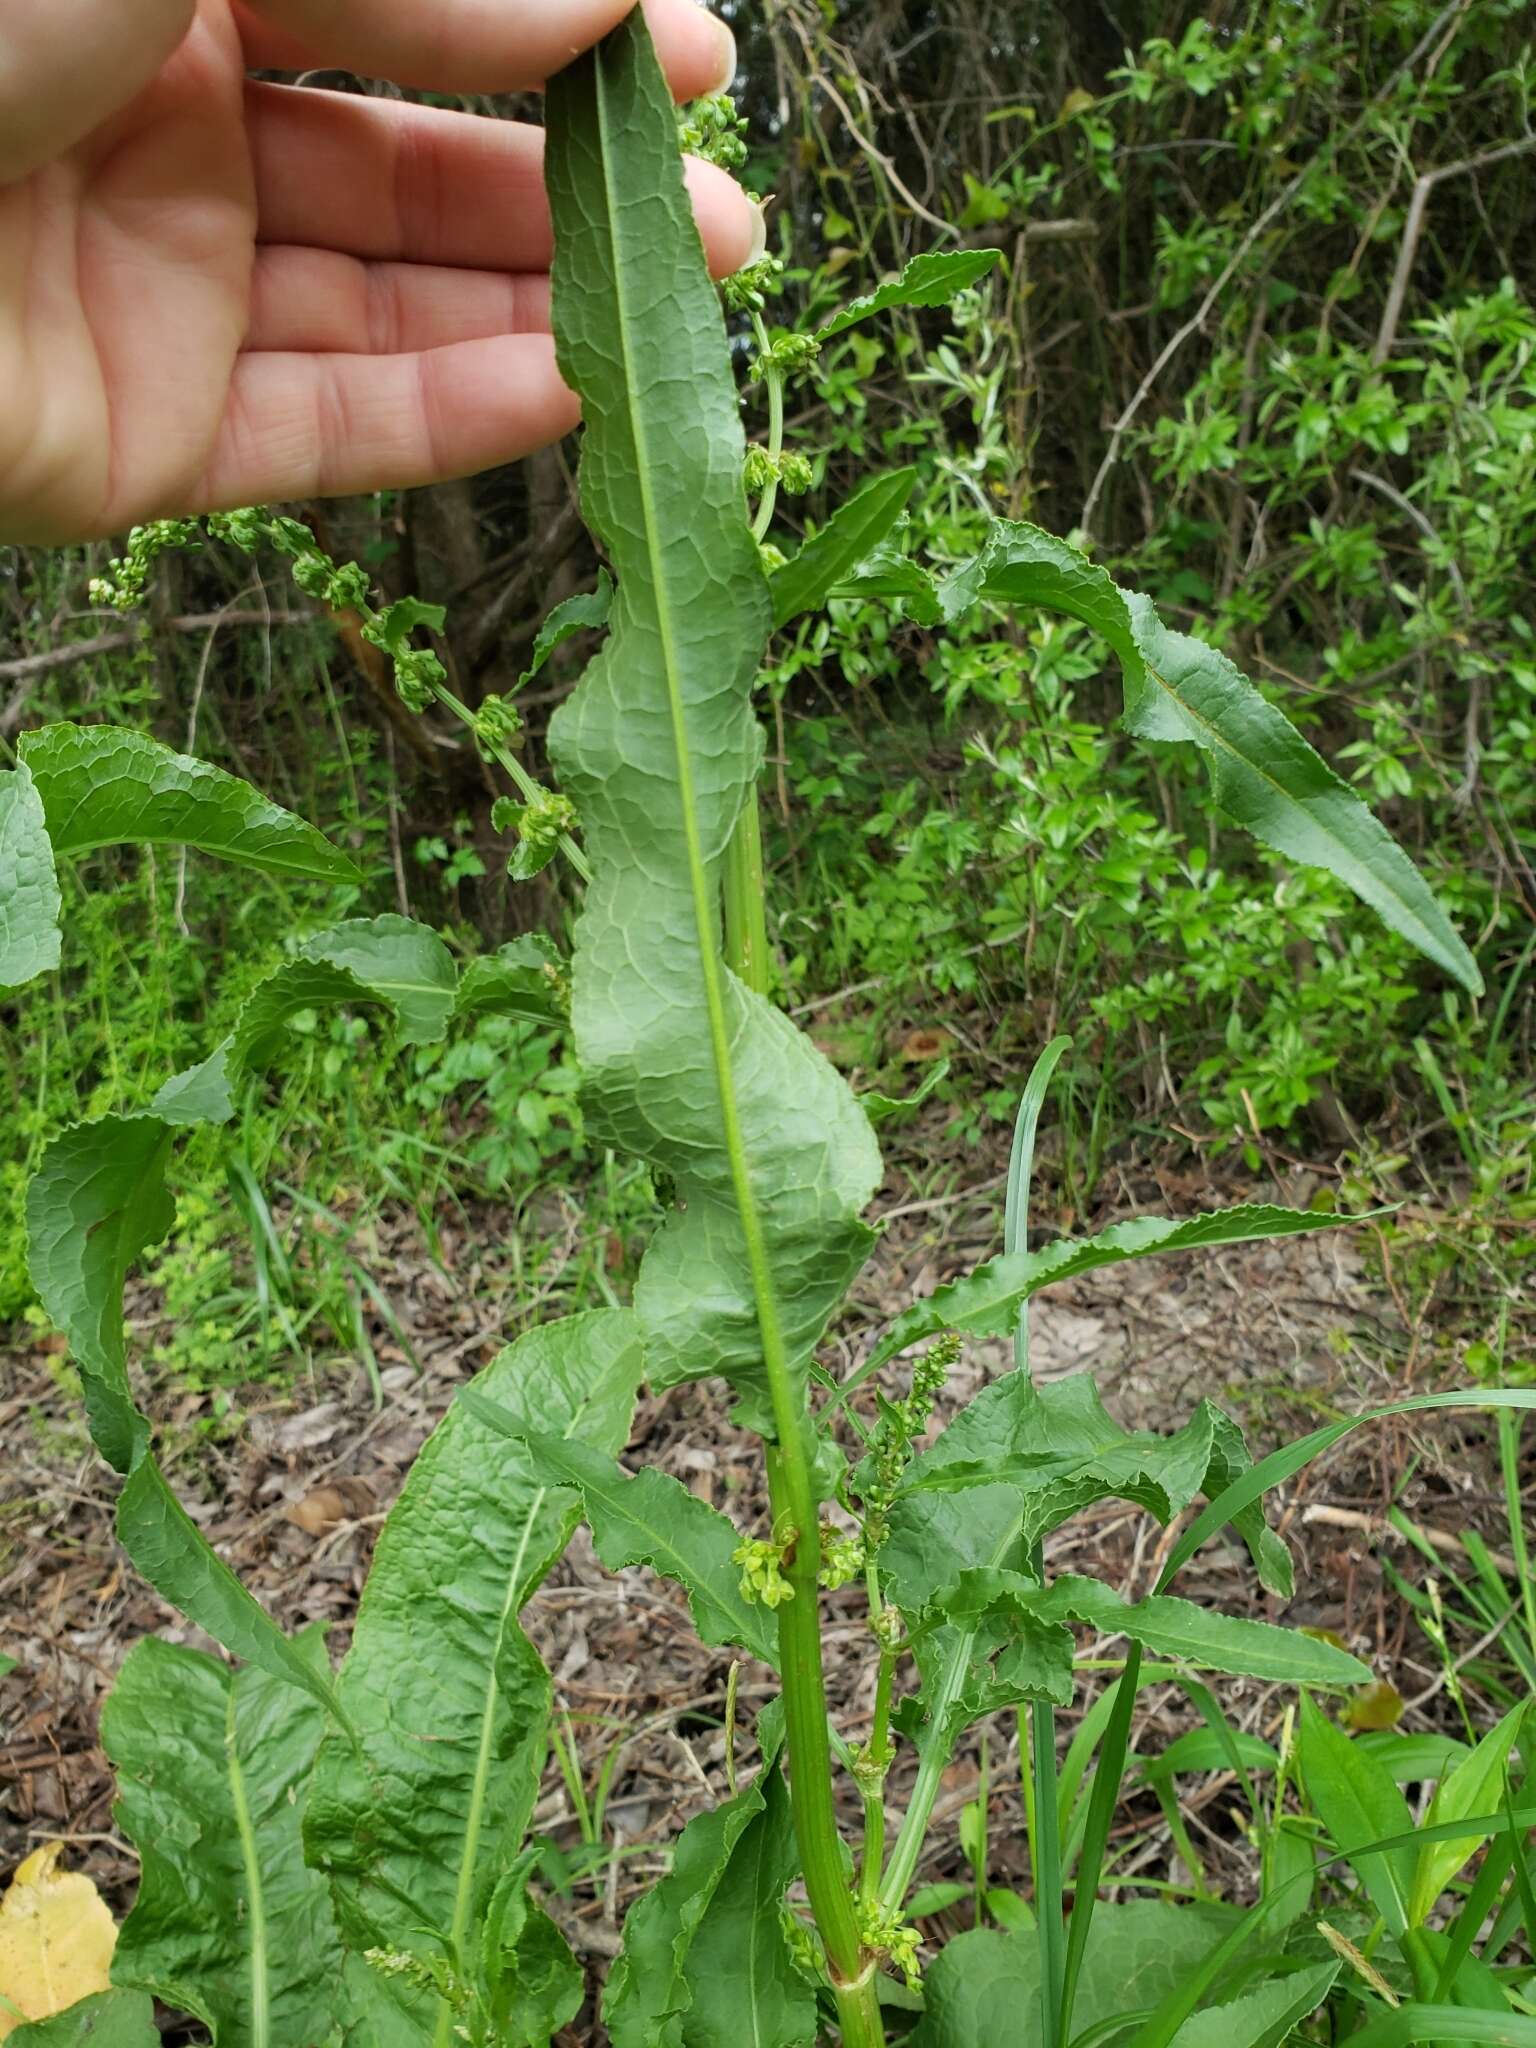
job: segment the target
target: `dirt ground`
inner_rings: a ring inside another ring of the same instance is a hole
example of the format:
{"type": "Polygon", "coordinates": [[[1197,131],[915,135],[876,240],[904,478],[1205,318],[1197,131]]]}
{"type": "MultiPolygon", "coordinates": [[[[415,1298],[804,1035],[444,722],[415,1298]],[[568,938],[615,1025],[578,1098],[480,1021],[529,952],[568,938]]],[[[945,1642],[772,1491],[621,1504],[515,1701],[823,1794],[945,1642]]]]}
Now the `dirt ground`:
{"type": "MultiPolygon", "coordinates": [[[[425,1437],[459,1388],[521,1324],[462,1241],[445,1237],[446,1272],[425,1261],[405,1221],[379,1251],[422,1370],[377,1330],[385,1400],[378,1410],[356,1361],[340,1361],[287,1392],[250,1389],[239,1428],[207,1434],[211,1395],[165,1386],[145,1390],[177,1486],[208,1537],[288,1628],[323,1620],[341,1653],[378,1529],[425,1437]]],[[[1092,1369],[1111,1409],[1128,1427],[1173,1426],[1207,1395],[1237,1413],[1257,1454],[1339,1413],[1457,1380],[1455,1344],[1409,1344],[1398,1309],[1378,1281],[1367,1229],[1149,1259],[1054,1286],[1032,1310],[1033,1361],[1042,1378],[1092,1369]]],[[[131,1902],[136,1862],[113,1825],[111,1780],[95,1738],[99,1707],[129,1646],[144,1633],[201,1641],[135,1577],[112,1536],[114,1479],[90,1449],[58,1350],[29,1336],[0,1357],[0,1648],[18,1667],[0,1686],[0,1873],[44,1840],[61,1839],[121,1912],[131,1902]]],[[[653,1849],[723,1790],[721,1726],[730,1656],[697,1646],[678,1590],[639,1571],[608,1577],[582,1532],[526,1617],[578,1732],[589,1781],[617,1740],[609,1834],[634,1849],[553,1907],[597,1974],[615,1950],[627,1898],[663,1865],[653,1849]]],[[[1351,1436],[1281,1494],[1278,1519],[1298,1555],[1298,1598],[1283,1615],[1257,1592],[1242,1553],[1208,1545],[1180,1584],[1189,1597],[1334,1631],[1404,1695],[1407,1728],[1450,1726],[1441,1665],[1382,1573],[1382,1510],[1399,1498],[1454,1565],[1458,1532],[1473,1524],[1501,1549],[1497,1460],[1485,1426],[1453,1412],[1351,1436]]],[[[998,1248],[1002,1160],[972,1153],[953,1193],[910,1197],[898,1171],[884,1195],[884,1231],[831,1365],[856,1361],[863,1331],[998,1248]]],[[[756,1463],[717,1389],[691,1386],[641,1405],[628,1460],[670,1470],[704,1498],[746,1520],[753,1510],[756,1463]]],[[[1122,1172],[1091,1227],[1146,1209],[1178,1214],[1242,1198],[1306,1203],[1321,1177],[1295,1171],[1264,1187],[1144,1166],[1122,1172]]],[[[1145,1592],[1169,1539],[1139,1512],[1110,1502],[1057,1534],[1051,1559],[1145,1592]]],[[[1026,1884],[1016,1726],[1000,1716],[990,1738],[993,1882],[1026,1884]]],[[[1214,1887],[1240,1898],[1253,1880],[1250,1853],[1228,1819],[1224,1784],[1213,1778],[1195,1792],[1188,1823],[1214,1887]]],[[[856,1739],[868,1718],[871,1675],[856,1586],[829,1638],[830,1682],[838,1721],[856,1739]]],[[[950,1877],[963,1869],[953,1823],[978,1782],[975,1748],[952,1766],[922,1876],[950,1877]]],[[[1174,1851],[1155,1803],[1145,1797],[1122,1809],[1130,1872],[1166,1873],[1174,1851]]],[[[1277,1688],[1223,1680],[1222,1701],[1240,1725],[1274,1734],[1285,1702],[1277,1688]]],[[[1172,1687],[1145,1693],[1136,1745],[1150,1755],[1189,1719],[1172,1687]]],[[[1003,1344],[972,1343],[945,1397],[950,1410],[1006,1364],[1003,1344]]],[[[552,1767],[535,1826],[565,1848],[579,1842],[569,1797],[552,1767]]],[[[147,1297],[130,1303],[135,1337],[152,1339],[158,1306],[147,1297]]],[[[768,1693],[743,1671],[741,1707],[768,1693]]],[[[505,1219],[483,1218],[492,1243],[505,1219]]]]}

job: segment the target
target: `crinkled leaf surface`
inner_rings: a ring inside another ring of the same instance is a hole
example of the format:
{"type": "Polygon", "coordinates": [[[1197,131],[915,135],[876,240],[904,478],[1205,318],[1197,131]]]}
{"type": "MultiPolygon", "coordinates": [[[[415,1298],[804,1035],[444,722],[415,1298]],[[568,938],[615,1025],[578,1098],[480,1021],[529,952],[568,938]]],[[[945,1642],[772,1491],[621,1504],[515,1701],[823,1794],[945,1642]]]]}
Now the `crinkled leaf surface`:
{"type": "Polygon", "coordinates": [[[1005,1254],[984,1264],[965,1277],[939,1289],[898,1318],[856,1375],[860,1382],[904,1348],[948,1329],[983,1335],[1011,1334],[1020,1307],[1045,1285],[1096,1268],[1158,1253],[1254,1241],[1337,1227],[1346,1219],[1263,1204],[1246,1204],[1181,1220],[1146,1216],[1118,1224],[1087,1240],[1063,1239],[1034,1251],[1005,1254]]]}
{"type": "Polygon", "coordinates": [[[348,971],[377,998],[391,1004],[397,1014],[399,1039],[405,1044],[425,1044],[443,1039],[458,997],[458,974],[451,954],[436,933],[421,923],[395,913],[368,920],[349,920],[333,926],[308,941],[301,950],[303,959],[348,971]]]}
{"type": "Polygon", "coordinates": [[[912,259],[898,276],[883,283],[874,292],[851,301],[818,331],[824,341],[865,319],[886,310],[902,306],[931,307],[946,304],[993,270],[1001,260],[1002,252],[996,249],[931,251],[912,259]]]}
{"type": "MultiPolygon", "coordinates": [[[[1074,2034],[1086,2033],[1113,2018],[1148,2011],[1174,1990],[1217,1944],[1237,1916],[1222,1909],[1144,1901],[1120,1905],[1099,1905],[1095,1911],[1074,2009],[1074,2034]]],[[[1007,1934],[978,1929],[954,1937],[924,1972],[925,2016],[910,2040],[916,2048],[1039,2048],[1039,1959],[1036,1931],[1028,1928],[1007,1934]]]]}
{"type": "MultiPolygon", "coordinates": [[[[9,2036],[10,2048],[161,2048],[162,2037],[153,2017],[153,2002],[146,1993],[113,1989],[80,2001],[55,2018],[22,2026],[9,2036]]],[[[4,2037],[4,2020],[0,2017],[0,2038],[4,2037]]]]}
{"type": "MultiPolygon", "coordinates": [[[[693,2005],[696,1983],[689,1963],[693,1944],[730,1868],[734,1853],[767,1807],[764,1773],[734,1796],[690,1821],[676,1840],[671,1872],[636,1901],[625,1917],[622,1948],[608,1979],[603,2001],[603,2018],[615,2048],[688,2048],[685,2020],[693,2005]]],[[[765,1772],[776,1771],[775,1743],[764,1734],[765,1772]]]]}
{"type": "Polygon", "coordinates": [[[584,1444],[529,1431],[525,1438],[534,1468],[548,1484],[578,1487],[599,1558],[611,1571],[644,1564],[685,1587],[700,1640],[713,1645],[736,1644],[772,1665],[777,1659],[777,1636],[768,1611],[741,1598],[740,1571],[731,1554],[741,1539],[737,1527],[670,1475],[650,1467],[630,1476],[611,1457],[584,1444]]]}
{"type": "Polygon", "coordinates": [[[653,1242],[635,1290],[652,1382],[659,1386],[721,1373],[734,1385],[754,1421],[769,1426],[754,1275],[741,1203],[751,1208],[792,1371],[804,1363],[872,1241],[861,1216],[881,1170],[872,1132],[842,1078],[788,1020],[720,969],[720,1010],[712,1015],[705,983],[719,955],[719,864],[761,765],[762,743],[750,697],[773,617],[769,593],[745,514],[742,425],[723,323],[684,188],[670,97],[638,11],[599,48],[550,81],[547,174],[556,233],[555,320],[562,371],[584,402],[583,507],[619,579],[608,640],[550,726],[550,756],[580,811],[593,878],[576,931],[572,1021],[594,1131],[671,1175],[681,1202],[653,1242]]]}
{"type": "Polygon", "coordinates": [[[1226,657],[1203,642],[1164,628],[1149,598],[1120,590],[1105,571],[1065,543],[1026,523],[997,522],[981,555],[948,578],[939,591],[945,615],[953,620],[979,600],[1035,606],[1081,619],[1107,643],[1121,664],[1125,680],[1124,728],[1145,740],[1191,742],[1209,757],[1215,798],[1225,813],[1277,852],[1333,873],[1377,912],[1384,922],[1476,995],[1483,989],[1477,965],[1422,877],[1370,810],[1226,657]]]}
{"type": "Polygon", "coordinates": [[[788,1792],[779,1769],[765,1772],[764,1806],[740,1838],[692,1940],[684,1972],[693,1994],[682,2028],[683,2048],[810,2048],[818,2033],[815,1992],[791,1960],[783,1931],[780,1910],[787,1888],[799,1870],[788,1792]]]}
{"type": "Polygon", "coordinates": [[[885,540],[900,518],[915,485],[917,470],[910,466],[866,482],[833,513],[821,530],[804,543],[797,553],[773,574],[770,585],[775,627],[782,627],[804,612],[818,609],[835,589],[885,540]]]}
{"type": "MultiPolygon", "coordinates": [[[[518,1612],[566,1544],[579,1512],[578,1497],[538,1468],[528,1449],[461,1399],[452,1406],[418,1458],[381,1535],[337,1690],[362,1746],[337,1735],[326,1742],[317,1768],[307,1827],[309,1854],[331,1875],[344,1934],[354,1947],[438,1953],[433,1933],[451,1935],[472,1978],[480,1966],[480,1937],[489,1898],[517,1855],[536,1793],[544,1752],[550,1681],[517,1622],[518,1612]]],[[[532,1330],[505,1351],[474,1382],[521,1431],[537,1424],[554,1441],[580,1442],[605,1459],[627,1439],[642,1363],[636,1321],[629,1312],[597,1311],[532,1330]]],[[[401,2042],[432,2039],[442,2017],[434,2001],[400,1993],[396,2024],[401,2042]]]]}
{"type": "MultiPolygon", "coordinates": [[[[142,1870],[138,1896],[120,1936],[114,1977],[204,2021],[220,2048],[300,2048],[325,2042],[342,2019],[339,1947],[326,1882],[303,1861],[301,1829],[309,1778],[327,1718],[312,1697],[256,1668],[238,1671],[193,1650],[148,1637],[133,1648],[102,1714],[103,1743],[118,1777],[117,1819],[139,1852],[142,1870]]],[[[327,1677],[323,1640],[316,1630],[295,1646],[327,1677]]]]}
{"type": "Polygon", "coordinates": [[[24,765],[0,776],[0,989],[18,988],[59,964],[61,945],[59,919],[61,897],[43,804],[30,770],[24,765]]]}
{"type": "Polygon", "coordinates": [[[271,1620],[218,1555],[176,1500],[151,1452],[149,1426],[131,1397],[124,1343],[122,1290],[127,1269],[144,1249],[164,1237],[175,1216],[163,1179],[173,1129],[156,1116],[105,1117],[67,1130],[50,1144],[27,1191],[29,1270],[39,1298],[67,1337],[81,1376],[88,1421],[97,1450],[126,1478],[117,1506],[117,1532],[135,1565],[161,1594],[237,1655],[330,1703],[329,1683],[271,1620]]]}
{"type": "Polygon", "coordinates": [[[55,855],[78,854],[111,844],[184,844],[244,867],[275,874],[333,882],[360,880],[355,864],[308,824],[267,800],[240,779],[161,745],[144,734],[116,728],[59,723],[22,736],[17,752],[34,777],[55,855]]]}
{"type": "Polygon", "coordinates": [[[521,675],[520,686],[525,686],[537,676],[557,649],[578,632],[600,630],[607,625],[612,605],[613,583],[606,570],[600,570],[595,590],[575,594],[555,606],[543,621],[535,640],[528,669],[521,675]]]}

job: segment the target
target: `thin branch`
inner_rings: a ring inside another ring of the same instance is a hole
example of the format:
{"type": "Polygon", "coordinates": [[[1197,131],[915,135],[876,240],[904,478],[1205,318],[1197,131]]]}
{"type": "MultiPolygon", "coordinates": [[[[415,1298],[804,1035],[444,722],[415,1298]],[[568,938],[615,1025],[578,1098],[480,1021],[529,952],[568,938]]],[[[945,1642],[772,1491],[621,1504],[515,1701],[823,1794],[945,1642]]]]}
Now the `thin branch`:
{"type": "MultiPolygon", "coordinates": [[[[0,664],[0,679],[19,681],[22,685],[0,711],[0,736],[7,737],[21,721],[31,694],[30,685],[40,676],[75,663],[136,645],[144,629],[142,625],[130,625],[93,637],[0,664]]],[[[220,625],[296,625],[315,622],[319,615],[312,611],[289,611],[233,610],[224,612],[184,615],[155,623],[154,629],[188,634],[207,631],[220,625]]]]}
{"type": "Polygon", "coordinates": [[[1429,199],[1437,185],[1452,178],[1473,174],[1536,148],[1536,136],[1529,136],[1417,176],[1407,212],[1393,276],[1372,355],[1372,364],[1379,367],[1388,357],[1394,345],[1421,238],[1429,199]]]}

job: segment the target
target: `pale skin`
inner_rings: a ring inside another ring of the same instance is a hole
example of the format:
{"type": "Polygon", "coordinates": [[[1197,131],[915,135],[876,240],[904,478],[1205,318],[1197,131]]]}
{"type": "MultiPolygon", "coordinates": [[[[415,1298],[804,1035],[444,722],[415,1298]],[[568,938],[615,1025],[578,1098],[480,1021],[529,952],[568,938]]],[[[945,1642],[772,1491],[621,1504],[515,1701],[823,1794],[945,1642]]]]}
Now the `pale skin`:
{"type": "MultiPolygon", "coordinates": [[[[114,535],[147,518],[431,483],[515,460],[570,430],[579,406],[559,378],[548,328],[551,238],[538,129],[384,99],[250,80],[251,70],[339,68],[434,92],[480,94],[534,87],[619,22],[627,0],[0,0],[0,541],[53,544],[114,535]]],[[[721,88],[735,63],[728,30],[691,0],[643,0],[662,60],[680,99],[721,88]]],[[[712,166],[691,163],[690,187],[712,269],[725,276],[761,251],[761,218],[736,185],[712,166]]]]}

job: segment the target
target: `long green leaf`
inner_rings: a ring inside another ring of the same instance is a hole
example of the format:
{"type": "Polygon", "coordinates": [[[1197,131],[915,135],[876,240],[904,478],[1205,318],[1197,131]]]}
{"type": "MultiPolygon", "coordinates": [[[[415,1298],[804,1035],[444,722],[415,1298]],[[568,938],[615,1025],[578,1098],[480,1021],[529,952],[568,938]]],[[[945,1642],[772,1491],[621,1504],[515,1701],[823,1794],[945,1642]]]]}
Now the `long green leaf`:
{"type": "Polygon", "coordinates": [[[61,946],[59,919],[61,897],[43,805],[30,770],[24,765],[0,776],[0,989],[18,988],[59,965],[61,946]]]}
{"type": "Polygon", "coordinates": [[[1411,1834],[1414,1817],[1388,1772],[1304,1697],[1298,1728],[1299,1771],[1308,1797],[1323,1821],[1338,1851],[1347,1858],[1392,1935],[1401,1939],[1410,1924],[1409,1905],[1416,1859],[1408,1848],[1381,1853],[1372,1846],[1383,1839],[1411,1834]]]}
{"type": "Polygon", "coordinates": [[[1228,816],[1278,852],[1333,873],[1374,909],[1384,922],[1476,995],[1484,986],[1477,965],[1418,871],[1358,797],[1226,657],[1198,640],[1165,629],[1147,597],[1122,592],[1105,571],[1069,545],[1026,523],[997,522],[981,555],[948,578],[939,591],[945,615],[953,620],[980,600],[1037,607],[1081,619],[1109,645],[1125,672],[1125,729],[1149,741],[1191,741],[1210,758],[1215,799],[1228,816]]]}
{"type": "Polygon", "coordinates": [[[59,723],[22,736],[17,751],[36,782],[55,855],[74,855],[120,843],[187,845],[246,868],[274,874],[334,882],[355,882],[361,878],[354,863],[315,829],[274,804],[234,776],[166,748],[144,734],[116,728],[59,723]]]}
{"type": "MultiPolygon", "coordinates": [[[[325,1880],[304,1865],[301,1830],[309,1777],[327,1718],[311,1697],[257,1669],[238,1672],[196,1651],[148,1638],[134,1646],[102,1714],[102,1743],[118,1774],[117,1819],[140,1853],[141,1879],[135,1906],[121,1929],[113,1976],[203,2020],[220,2048],[285,2048],[326,2041],[345,2017],[339,1973],[340,1951],[325,1880]]],[[[323,1640],[316,1631],[297,1646],[326,1677],[323,1640]]]]}
{"type": "MultiPolygon", "coordinates": [[[[1484,1736],[1472,1753],[1441,1781],[1424,1819],[1427,1826],[1450,1822],[1487,1809],[1498,1796],[1509,1754],[1527,1716],[1531,1702],[1524,1700],[1484,1736]]],[[[1475,1834],[1446,1843],[1424,1844],[1414,1871],[1408,1909],[1408,1925],[1418,1927],[1425,1921],[1448,1882],[1479,1847],[1485,1836],[1475,1834]]]]}
{"type": "Polygon", "coordinates": [[[117,1532],[136,1566],[157,1590],[235,1654],[304,1689],[329,1708],[334,1701],[327,1678],[276,1626],[212,1548],[174,1496],[151,1452],[149,1425],[135,1405],[128,1377],[123,1326],[123,1286],[127,1270],[142,1251],[165,1236],[175,1215],[163,1178],[173,1130],[156,1116],[106,1117],[66,1131],[48,1147],[26,1195],[30,1275],[41,1301],[65,1335],[80,1371],[88,1423],[97,1449],[126,1478],[117,1506],[117,1532]]]}
{"type": "MultiPolygon", "coordinates": [[[[599,1557],[611,1571],[644,1564],[685,1587],[700,1640],[713,1645],[737,1644],[771,1665],[777,1661],[777,1640],[768,1611],[743,1599],[740,1589],[741,1570],[731,1559],[740,1538],[734,1525],[672,1477],[651,1467],[629,1475],[610,1456],[585,1444],[524,1428],[522,1434],[534,1470],[546,1484],[578,1488],[599,1557]]],[[[463,1397],[476,1413],[504,1428],[514,1420],[472,1393],[463,1397]]]]}
{"type": "Polygon", "coordinates": [[[1536,2048],[1536,2019],[1509,2012],[1508,2017],[1455,2005],[1409,2003],[1382,2013],[1347,2037],[1351,2048],[1408,2048],[1415,2043],[1476,2043],[1478,2048],[1536,2048]]]}
{"type": "MultiPolygon", "coordinates": [[[[537,1469],[529,1451],[461,1399],[451,1407],[418,1458],[380,1537],[337,1692],[358,1740],[328,1739],[317,1768],[307,1830],[308,1853],[331,1877],[343,1930],[354,1947],[435,1954],[446,1939],[467,1982],[480,1983],[489,1960],[481,1950],[490,1899],[517,1857],[539,1784],[550,1684],[516,1617],[565,1545],[580,1511],[578,1497],[537,1469]]],[[[642,1364],[636,1321],[629,1312],[597,1311],[534,1329],[506,1350],[473,1383],[521,1430],[537,1423],[554,1441],[580,1443],[606,1458],[626,1441],[642,1364]]],[[[393,2026],[400,2043],[440,2039],[452,2016],[434,2000],[400,1989],[393,2026]]]]}
{"type": "Polygon", "coordinates": [[[949,1329],[980,1335],[1012,1335],[1020,1307],[1045,1286],[1086,1271],[1158,1253],[1218,1246],[1312,1232],[1352,1220],[1261,1204],[1248,1204],[1180,1220],[1148,1216],[1115,1225],[1096,1236],[1085,1240],[1063,1239],[1032,1252],[1005,1253],[937,1291],[902,1315],[843,1387],[845,1396],[906,1347],[949,1329]]]}
{"type": "Polygon", "coordinates": [[[834,512],[823,527],[773,575],[770,585],[775,627],[782,627],[801,614],[819,608],[842,581],[856,570],[893,529],[910,497],[917,477],[916,467],[909,467],[869,480],[834,512]]]}
{"type": "Polygon", "coordinates": [[[785,1375],[799,1373],[872,1241],[860,1214],[880,1178],[875,1139],[845,1082],[790,1022],[725,972],[720,961],[719,867],[763,757],[750,697],[773,618],[768,588],[745,515],[742,426],[718,297],[710,284],[683,183],[667,89],[638,12],[593,55],[566,68],[549,84],[548,182],[556,231],[555,321],[563,375],[584,397],[583,506],[618,575],[609,639],[550,726],[550,756],[580,812],[594,875],[576,932],[572,1021],[594,1131],[671,1175],[681,1202],[653,1242],[635,1289],[652,1383],[661,1386],[720,1373],[732,1383],[754,1423],[774,1427],[763,1351],[783,1347],[785,1375]]]}
{"type": "Polygon", "coordinates": [[[873,292],[851,301],[818,330],[820,339],[828,340],[850,327],[885,310],[903,306],[932,307],[946,304],[992,271],[1002,259],[1002,252],[996,249],[932,251],[912,259],[898,276],[886,281],[873,292]]]}

